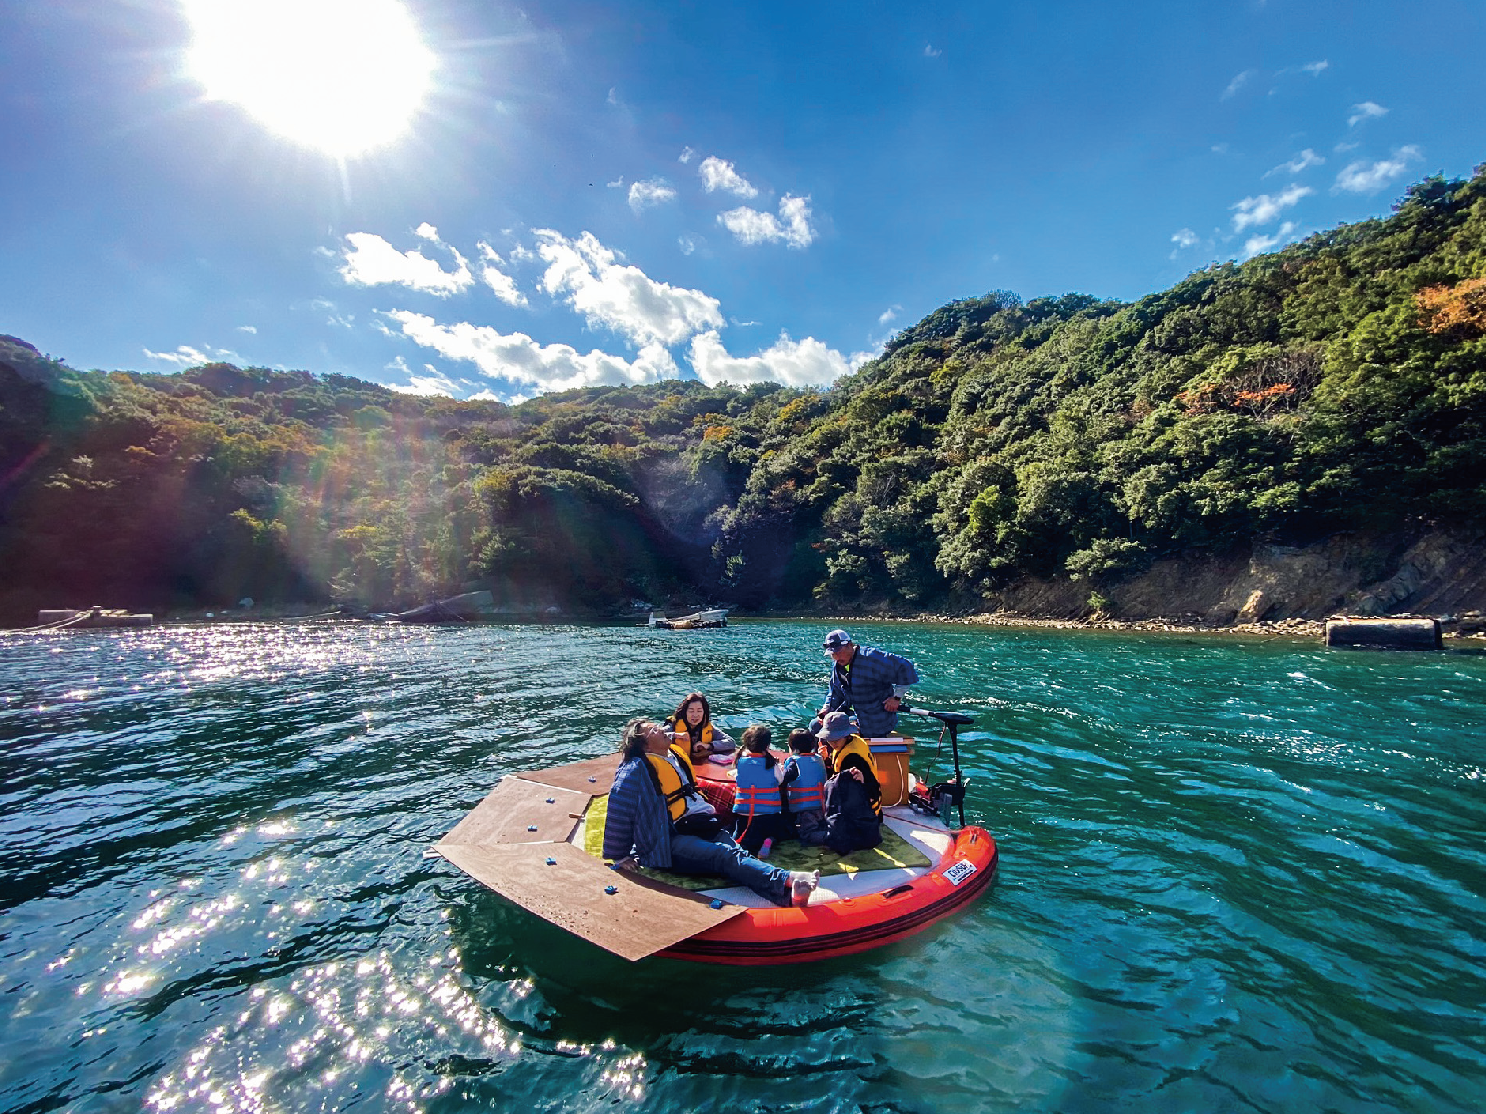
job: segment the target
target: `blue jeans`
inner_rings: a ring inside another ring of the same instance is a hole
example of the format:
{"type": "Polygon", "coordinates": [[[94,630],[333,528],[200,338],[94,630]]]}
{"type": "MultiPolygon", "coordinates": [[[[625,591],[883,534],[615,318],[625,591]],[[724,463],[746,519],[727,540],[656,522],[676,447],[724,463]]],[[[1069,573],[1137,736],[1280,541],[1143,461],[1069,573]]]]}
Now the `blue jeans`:
{"type": "Polygon", "coordinates": [[[819,809],[806,809],[792,814],[799,841],[802,846],[823,846],[829,834],[823,812],[819,809]]]}
{"type": "Polygon", "coordinates": [[[789,872],[769,866],[746,852],[730,835],[724,832],[713,843],[695,836],[673,835],[671,840],[672,870],[678,873],[711,874],[722,875],[735,884],[743,885],[778,905],[789,906],[791,897],[789,872]]]}

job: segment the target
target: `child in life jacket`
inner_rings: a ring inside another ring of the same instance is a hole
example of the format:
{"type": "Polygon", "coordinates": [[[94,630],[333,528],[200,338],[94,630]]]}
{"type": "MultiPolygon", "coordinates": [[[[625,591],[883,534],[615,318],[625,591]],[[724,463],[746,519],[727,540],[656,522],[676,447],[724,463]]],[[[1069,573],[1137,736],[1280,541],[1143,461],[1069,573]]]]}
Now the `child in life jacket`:
{"type": "Polygon", "coordinates": [[[827,831],[824,810],[824,796],[827,771],[825,763],[818,752],[818,741],[813,733],[806,729],[795,729],[789,735],[788,744],[792,755],[783,764],[781,783],[785,789],[789,816],[793,823],[798,840],[804,846],[817,846],[826,843],[827,831]]]}
{"type": "Polygon", "coordinates": [[[779,783],[785,769],[768,750],[773,737],[767,725],[753,725],[744,732],[742,738],[743,748],[736,761],[736,789],[733,809],[736,837],[740,845],[751,854],[758,855],[765,840],[778,841],[784,835],[782,791],[779,783]]]}

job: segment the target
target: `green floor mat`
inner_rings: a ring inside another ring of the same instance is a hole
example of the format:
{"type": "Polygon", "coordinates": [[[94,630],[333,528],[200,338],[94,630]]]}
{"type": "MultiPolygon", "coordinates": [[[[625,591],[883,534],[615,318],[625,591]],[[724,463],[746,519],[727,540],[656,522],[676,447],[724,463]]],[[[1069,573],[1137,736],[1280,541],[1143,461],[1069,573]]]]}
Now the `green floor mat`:
{"type": "MultiPolygon", "coordinates": [[[[824,876],[882,869],[931,866],[930,860],[916,848],[886,825],[882,829],[883,842],[876,848],[842,856],[824,847],[802,847],[795,839],[776,844],[768,861],[770,865],[793,871],[819,871],[824,876]]],[[[588,854],[602,858],[604,827],[607,814],[607,796],[593,798],[585,816],[579,843],[588,854]]],[[[690,890],[716,889],[727,881],[713,876],[687,875],[647,869],[642,872],[649,877],[690,890]]]]}

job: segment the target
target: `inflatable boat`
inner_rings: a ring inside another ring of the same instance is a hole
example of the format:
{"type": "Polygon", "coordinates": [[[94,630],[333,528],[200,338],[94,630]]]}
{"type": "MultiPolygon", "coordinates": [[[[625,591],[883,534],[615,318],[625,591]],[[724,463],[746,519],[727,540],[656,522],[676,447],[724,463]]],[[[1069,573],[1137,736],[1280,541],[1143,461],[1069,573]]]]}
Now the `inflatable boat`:
{"type": "Polygon", "coordinates": [[[909,937],[974,901],[996,875],[996,842],[982,826],[951,827],[942,818],[900,806],[884,808],[884,849],[850,855],[836,873],[823,868],[819,886],[805,908],[782,909],[747,888],[722,884],[698,890],[707,880],[617,872],[590,850],[603,839],[590,827],[604,809],[620,755],[509,776],[431,849],[506,899],[613,953],[635,961],[650,955],[723,964],[783,964],[866,951],[909,937]]]}
{"type": "MultiPolygon", "coordinates": [[[[806,907],[780,908],[751,890],[716,879],[614,871],[598,857],[608,793],[621,759],[615,755],[508,777],[434,846],[433,851],[510,901],[587,940],[633,961],[651,955],[701,962],[740,965],[788,964],[856,953],[897,942],[955,913],[983,893],[995,877],[999,857],[993,836],[980,826],[949,823],[949,807],[941,815],[904,804],[884,806],[883,846],[841,858],[822,848],[809,849],[813,862],[790,864],[779,861],[798,845],[789,840],[776,852],[775,864],[823,871],[819,886],[806,907]]],[[[731,792],[721,772],[705,788],[710,800],[731,792]]]]}

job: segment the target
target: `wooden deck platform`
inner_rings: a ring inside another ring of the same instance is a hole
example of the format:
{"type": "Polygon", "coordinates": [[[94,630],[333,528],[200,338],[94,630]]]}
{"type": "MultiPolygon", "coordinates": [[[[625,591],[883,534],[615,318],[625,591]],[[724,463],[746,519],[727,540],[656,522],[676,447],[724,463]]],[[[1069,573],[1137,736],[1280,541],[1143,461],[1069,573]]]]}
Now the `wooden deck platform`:
{"type": "Polygon", "coordinates": [[[507,777],[433,847],[434,851],[506,899],[594,944],[632,961],[643,958],[741,914],[743,906],[729,904],[715,910],[709,898],[652,880],[612,870],[601,861],[568,842],[593,798],[609,793],[620,760],[617,754],[573,764],[507,777]]]}

